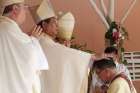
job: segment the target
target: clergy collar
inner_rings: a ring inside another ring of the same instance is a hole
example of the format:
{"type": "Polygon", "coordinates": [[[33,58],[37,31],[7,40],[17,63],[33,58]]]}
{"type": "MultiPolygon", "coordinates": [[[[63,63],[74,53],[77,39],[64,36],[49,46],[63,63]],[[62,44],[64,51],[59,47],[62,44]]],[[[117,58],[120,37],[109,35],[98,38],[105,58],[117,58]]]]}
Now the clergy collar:
{"type": "Polygon", "coordinates": [[[0,16],[0,22],[4,20],[8,22],[13,23],[17,25],[17,23],[13,20],[5,16],[0,16]]]}

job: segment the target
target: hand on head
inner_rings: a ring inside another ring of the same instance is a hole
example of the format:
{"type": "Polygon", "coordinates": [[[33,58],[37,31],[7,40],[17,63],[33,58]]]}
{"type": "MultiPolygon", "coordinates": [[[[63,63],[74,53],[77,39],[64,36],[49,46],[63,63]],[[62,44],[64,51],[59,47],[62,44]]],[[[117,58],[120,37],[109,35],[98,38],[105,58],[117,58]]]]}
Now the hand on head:
{"type": "Polygon", "coordinates": [[[107,58],[103,55],[101,55],[93,54],[91,58],[92,61],[95,61],[103,58],[107,58]]]}
{"type": "Polygon", "coordinates": [[[42,35],[42,28],[41,27],[36,25],[31,32],[31,34],[30,35],[35,37],[38,38],[42,35]]]}

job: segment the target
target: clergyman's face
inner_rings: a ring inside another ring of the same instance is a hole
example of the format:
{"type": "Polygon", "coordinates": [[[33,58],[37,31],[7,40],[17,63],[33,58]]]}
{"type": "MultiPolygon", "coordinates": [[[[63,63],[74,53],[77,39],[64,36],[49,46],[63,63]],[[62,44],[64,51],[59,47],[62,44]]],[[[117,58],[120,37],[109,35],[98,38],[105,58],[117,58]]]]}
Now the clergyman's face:
{"type": "Polygon", "coordinates": [[[104,82],[108,81],[109,77],[109,74],[108,69],[101,69],[103,70],[96,69],[96,73],[100,79],[104,81],[104,82]]]}
{"type": "Polygon", "coordinates": [[[19,7],[18,12],[19,10],[18,15],[18,19],[20,19],[20,24],[21,24],[25,21],[26,17],[27,6],[24,4],[22,3],[18,5],[18,9],[19,7]]]}
{"type": "Polygon", "coordinates": [[[56,36],[58,32],[58,23],[56,18],[51,18],[49,23],[44,23],[46,24],[44,28],[45,31],[46,29],[46,33],[53,37],[57,37],[56,36]]]}

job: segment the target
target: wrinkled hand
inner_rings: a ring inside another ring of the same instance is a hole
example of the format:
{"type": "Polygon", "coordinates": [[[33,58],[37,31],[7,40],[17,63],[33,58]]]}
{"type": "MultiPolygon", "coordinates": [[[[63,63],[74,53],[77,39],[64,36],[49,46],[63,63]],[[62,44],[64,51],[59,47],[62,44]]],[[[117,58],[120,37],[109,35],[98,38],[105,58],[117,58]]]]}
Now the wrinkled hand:
{"type": "Polygon", "coordinates": [[[43,29],[39,26],[36,25],[33,29],[32,33],[31,31],[31,36],[33,36],[37,38],[39,38],[41,36],[42,32],[43,29]]]}

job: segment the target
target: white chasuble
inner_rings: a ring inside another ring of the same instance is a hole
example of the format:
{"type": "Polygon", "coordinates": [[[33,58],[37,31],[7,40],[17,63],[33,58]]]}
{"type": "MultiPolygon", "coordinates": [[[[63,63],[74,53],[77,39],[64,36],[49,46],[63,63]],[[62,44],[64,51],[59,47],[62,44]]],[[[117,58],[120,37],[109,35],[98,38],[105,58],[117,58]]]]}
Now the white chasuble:
{"type": "Polygon", "coordinates": [[[87,91],[87,80],[88,66],[90,61],[91,55],[91,54],[81,51],[69,48],[62,45],[54,42],[50,37],[46,35],[40,39],[40,43],[45,53],[48,60],[49,66],[50,67],[49,71],[43,72],[42,75],[43,92],[41,93],[86,93],[87,91]]]}
{"type": "Polygon", "coordinates": [[[12,20],[6,17],[1,16],[0,19],[0,93],[33,93],[33,92],[32,88],[35,81],[36,72],[37,68],[37,60],[38,62],[37,54],[36,50],[32,43],[33,43],[30,37],[21,31],[18,25],[12,20]]]}

